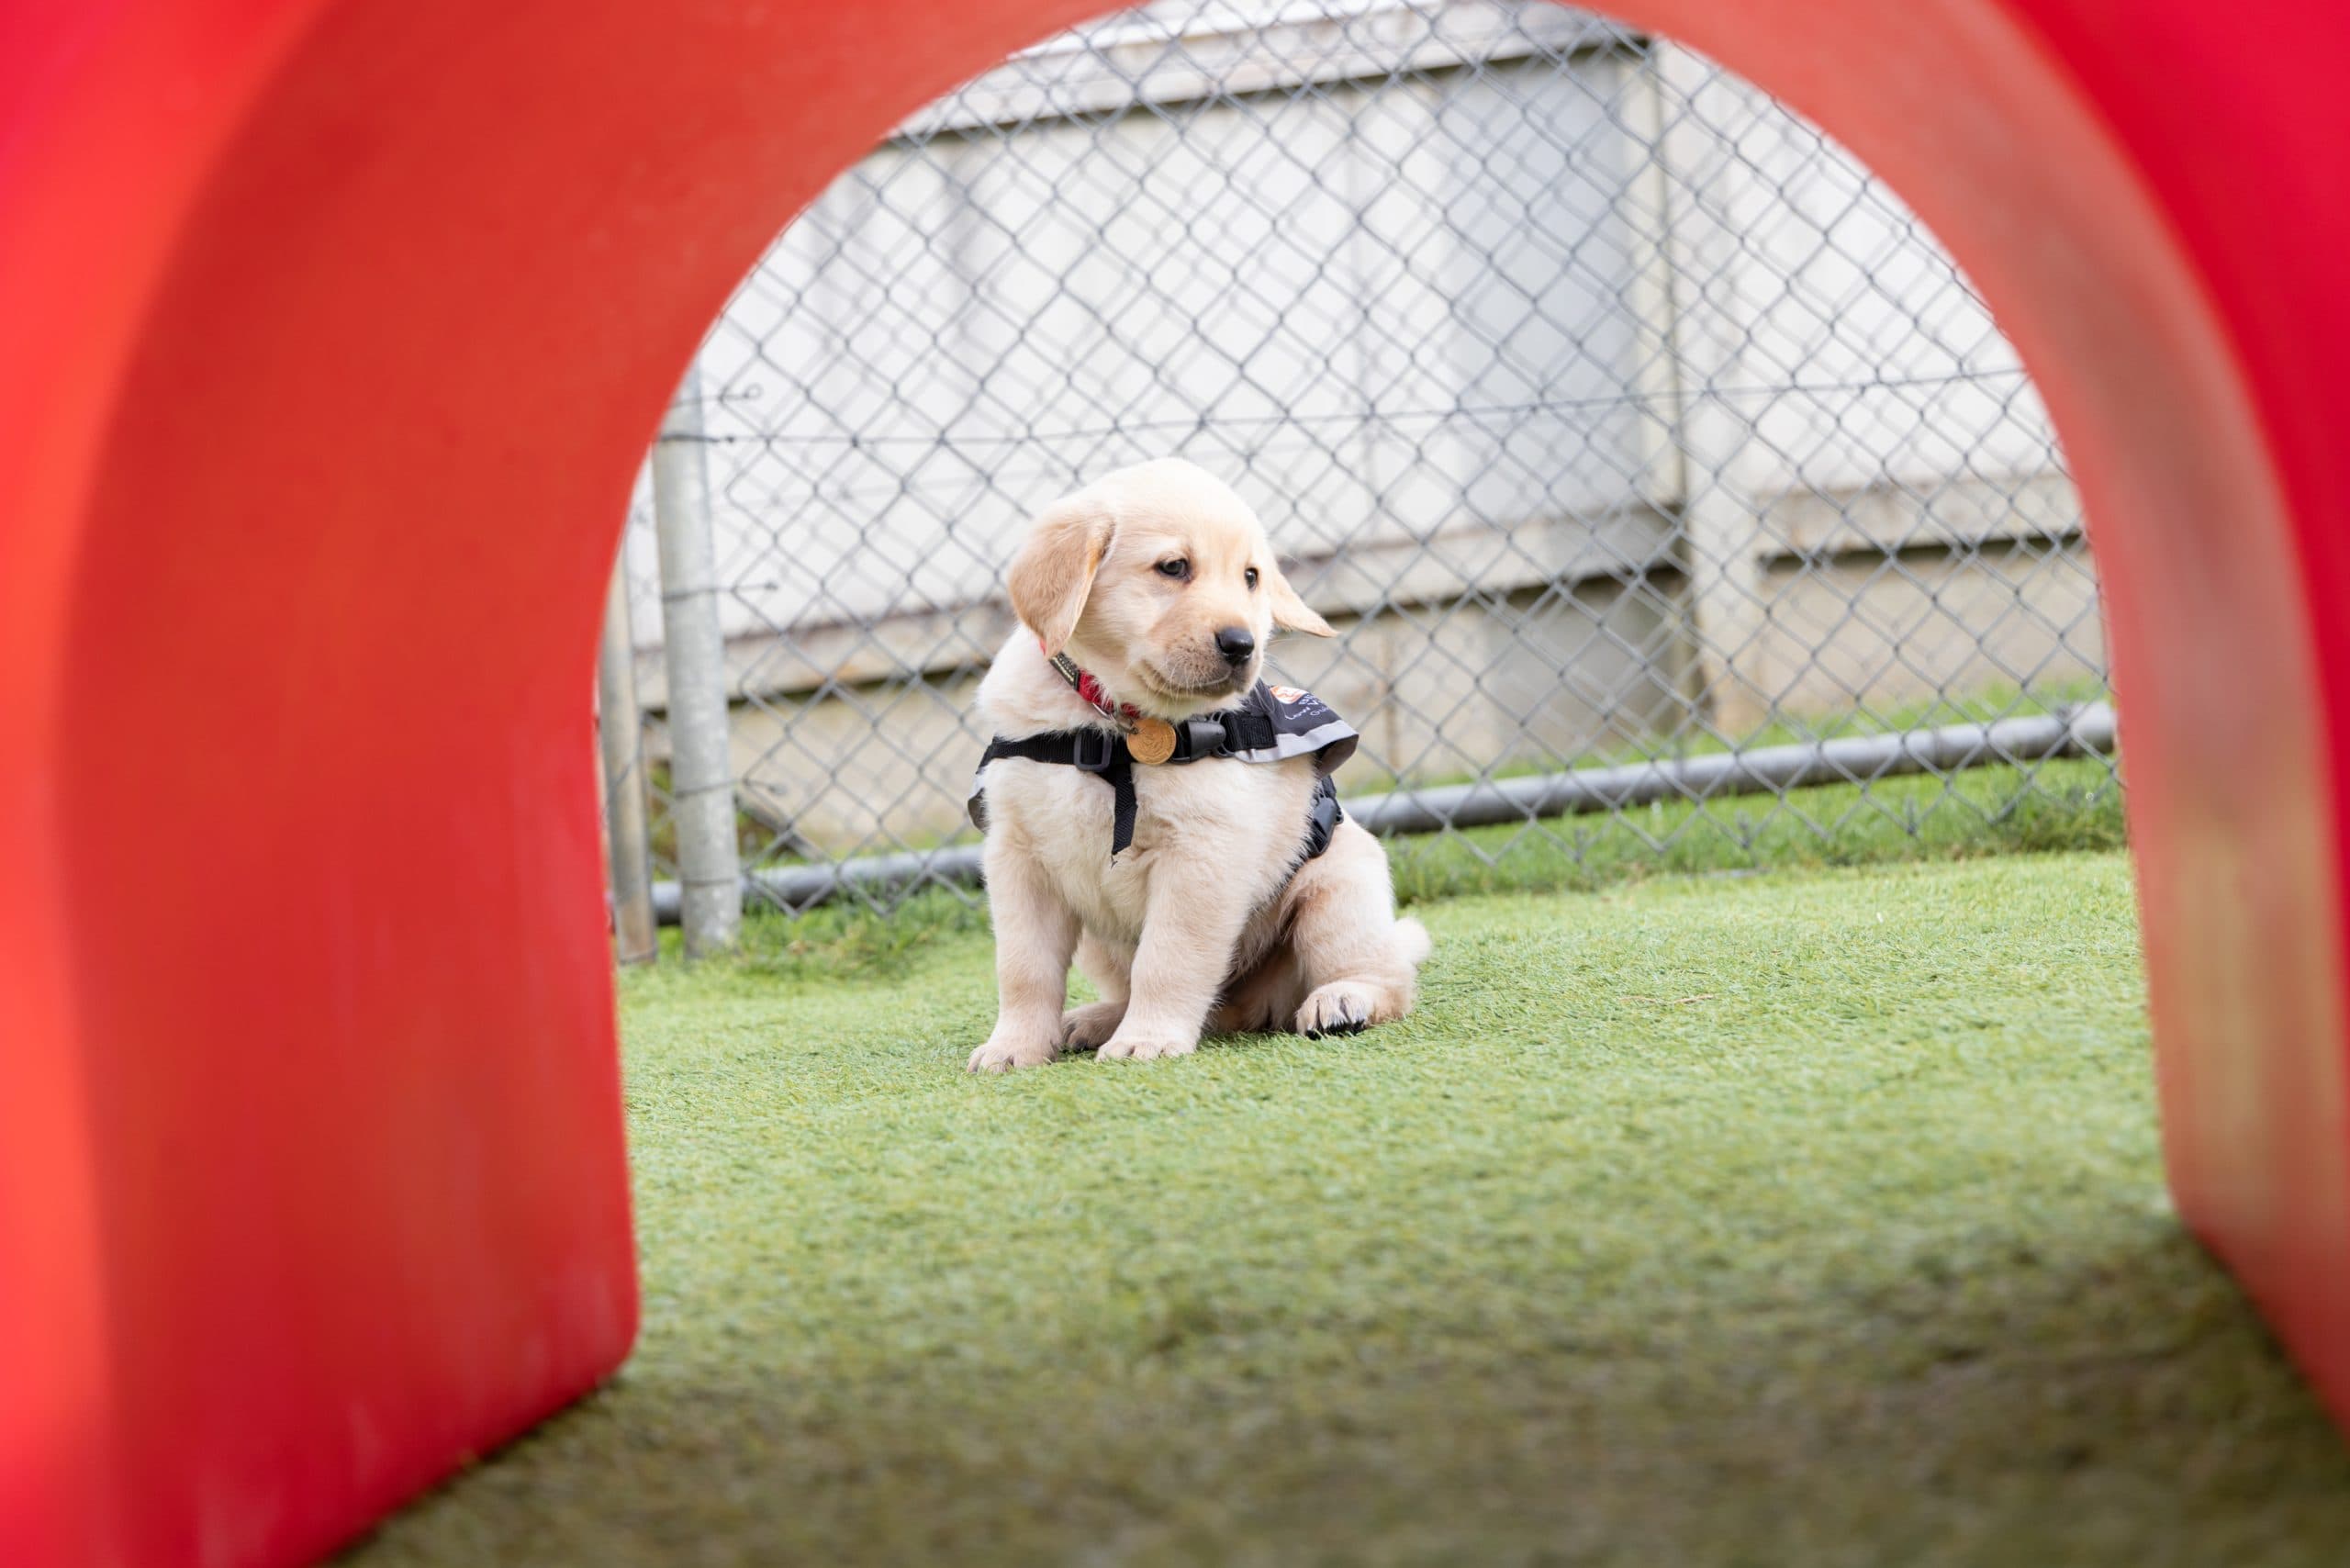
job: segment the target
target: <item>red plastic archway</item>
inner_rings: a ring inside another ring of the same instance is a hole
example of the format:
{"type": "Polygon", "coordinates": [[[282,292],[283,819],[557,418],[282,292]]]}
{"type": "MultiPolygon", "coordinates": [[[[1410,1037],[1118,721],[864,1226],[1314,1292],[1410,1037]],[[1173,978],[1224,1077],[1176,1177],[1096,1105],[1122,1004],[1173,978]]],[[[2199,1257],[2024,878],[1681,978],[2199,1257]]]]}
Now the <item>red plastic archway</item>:
{"type": "MultiPolygon", "coordinates": [[[[604,1376],[630,1344],[635,1296],[589,775],[586,679],[603,582],[634,459],[707,320],[774,230],[906,112],[1014,48],[1100,7],[1090,0],[666,0],[584,7],[540,0],[83,0],[0,12],[0,1562],[260,1563],[309,1556],[604,1376]],[[132,833],[161,795],[178,809],[170,832],[132,833]]],[[[2333,0],[1625,0],[1610,9],[1696,45],[1811,113],[1886,176],[1953,246],[2024,352],[2065,434],[2096,532],[2125,730],[2168,1157],[2182,1211],[2244,1281],[2339,1416],[2350,1416],[2350,1123],[2344,1123],[2350,788],[2350,25],[2333,0]]]]}

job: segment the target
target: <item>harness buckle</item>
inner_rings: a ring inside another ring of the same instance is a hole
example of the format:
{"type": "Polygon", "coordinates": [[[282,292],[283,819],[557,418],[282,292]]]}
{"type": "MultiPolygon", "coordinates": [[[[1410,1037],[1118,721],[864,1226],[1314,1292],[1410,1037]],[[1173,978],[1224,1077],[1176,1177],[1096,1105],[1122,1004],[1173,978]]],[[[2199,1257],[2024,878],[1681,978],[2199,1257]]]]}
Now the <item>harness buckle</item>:
{"type": "Polygon", "coordinates": [[[1223,755],[1228,747],[1229,736],[1223,723],[1215,719],[1193,718],[1183,721],[1178,728],[1178,745],[1171,762],[1185,763],[1223,755]]]}
{"type": "Polygon", "coordinates": [[[1073,765],[1082,771],[1097,774],[1106,773],[1114,763],[1117,737],[1100,730],[1083,729],[1076,732],[1072,760],[1073,765]]]}

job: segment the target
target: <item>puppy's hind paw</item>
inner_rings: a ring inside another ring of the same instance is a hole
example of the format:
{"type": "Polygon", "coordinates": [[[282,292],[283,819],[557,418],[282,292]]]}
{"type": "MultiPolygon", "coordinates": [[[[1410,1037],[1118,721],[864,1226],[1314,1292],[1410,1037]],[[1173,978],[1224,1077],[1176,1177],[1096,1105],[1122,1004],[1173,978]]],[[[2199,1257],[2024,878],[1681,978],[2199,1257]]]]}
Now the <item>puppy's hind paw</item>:
{"type": "Polygon", "coordinates": [[[1110,1039],[1122,1023],[1126,1010],[1124,1002],[1098,1002],[1068,1011],[1063,1016],[1063,1049],[1080,1052],[1095,1050],[1110,1039]]]}
{"type": "Polygon", "coordinates": [[[1381,992],[1372,987],[1357,981],[1338,980],[1321,986],[1308,996],[1293,1020],[1296,1032],[1310,1038],[1359,1033],[1384,1018],[1381,992]]]}

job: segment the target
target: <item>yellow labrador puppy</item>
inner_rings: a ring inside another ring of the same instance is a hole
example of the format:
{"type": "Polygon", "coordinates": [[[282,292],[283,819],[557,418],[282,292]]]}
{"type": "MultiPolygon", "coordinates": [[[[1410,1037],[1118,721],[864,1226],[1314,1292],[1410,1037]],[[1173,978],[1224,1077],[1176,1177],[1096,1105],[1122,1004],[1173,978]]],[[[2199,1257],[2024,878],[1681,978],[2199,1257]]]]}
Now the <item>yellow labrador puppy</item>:
{"type": "Polygon", "coordinates": [[[1417,921],[1396,918],[1388,864],[1379,841],[1339,812],[1328,772],[1355,749],[1355,733],[1310,694],[1258,679],[1274,629],[1332,635],[1281,576],[1259,520],[1234,491],[1189,462],[1164,460],[1121,470],[1056,504],[1038,519],[1008,573],[1010,600],[1023,623],[979,688],[979,707],[995,732],[973,789],[973,815],[986,830],[984,867],[997,943],[1000,1016],[968,1063],[974,1072],[1041,1065],[1063,1050],[1098,1048],[1102,1058],[1146,1059],[1191,1053],[1204,1031],[1291,1029],[1310,1036],[1354,1032],[1407,1013],[1429,938],[1417,921]],[[1072,958],[1102,1000],[1064,1013],[1072,958]]]}

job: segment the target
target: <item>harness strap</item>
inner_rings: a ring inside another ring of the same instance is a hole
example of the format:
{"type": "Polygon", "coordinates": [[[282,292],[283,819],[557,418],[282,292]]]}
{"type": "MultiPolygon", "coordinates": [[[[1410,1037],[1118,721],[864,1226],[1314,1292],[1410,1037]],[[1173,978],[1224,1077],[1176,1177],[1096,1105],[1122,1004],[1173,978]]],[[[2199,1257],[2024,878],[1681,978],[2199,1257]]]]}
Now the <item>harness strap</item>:
{"type": "MultiPolygon", "coordinates": [[[[1133,759],[1125,736],[1097,730],[1049,732],[1016,739],[991,738],[979,762],[980,770],[997,759],[1011,758],[1069,766],[1102,777],[1113,790],[1113,858],[1132,846],[1138,810],[1133,759]]],[[[1169,764],[1186,763],[1272,746],[1274,738],[1272,723],[1260,714],[1230,711],[1177,725],[1177,747],[1169,764]]],[[[1307,833],[1298,864],[1325,853],[1342,816],[1334,778],[1323,774],[1310,805],[1307,833]]]]}
{"type": "Polygon", "coordinates": [[[1326,774],[1319,777],[1315,794],[1309,807],[1307,834],[1299,864],[1317,857],[1328,848],[1337,824],[1344,820],[1343,809],[1339,803],[1336,780],[1333,776],[1326,774]]]}
{"type": "Polygon", "coordinates": [[[1138,807],[1133,775],[1134,762],[1124,737],[1095,729],[1048,733],[1015,739],[997,737],[990,742],[979,765],[982,769],[995,760],[1005,757],[1071,766],[1103,778],[1113,789],[1113,858],[1132,845],[1138,807]]]}

